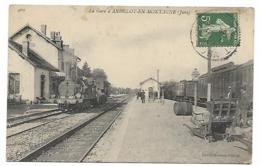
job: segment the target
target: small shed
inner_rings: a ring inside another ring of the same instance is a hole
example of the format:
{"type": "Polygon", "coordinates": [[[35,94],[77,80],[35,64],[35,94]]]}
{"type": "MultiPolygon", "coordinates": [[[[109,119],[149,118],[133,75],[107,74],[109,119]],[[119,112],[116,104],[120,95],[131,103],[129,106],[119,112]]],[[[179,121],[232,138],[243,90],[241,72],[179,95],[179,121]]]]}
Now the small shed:
{"type": "Polygon", "coordinates": [[[144,91],[145,93],[146,100],[147,99],[156,99],[160,97],[160,89],[161,83],[155,79],[151,77],[141,82],[140,83],[140,89],[144,91]]]}

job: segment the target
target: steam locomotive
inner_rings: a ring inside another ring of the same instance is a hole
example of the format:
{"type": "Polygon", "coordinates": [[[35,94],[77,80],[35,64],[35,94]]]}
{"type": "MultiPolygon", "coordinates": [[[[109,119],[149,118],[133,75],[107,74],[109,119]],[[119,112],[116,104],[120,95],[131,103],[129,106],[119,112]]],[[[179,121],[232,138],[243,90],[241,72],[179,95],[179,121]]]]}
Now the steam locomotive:
{"type": "Polygon", "coordinates": [[[96,81],[91,78],[82,77],[78,82],[75,82],[70,79],[66,79],[59,84],[58,88],[59,96],[56,100],[60,109],[63,110],[69,110],[75,112],[80,112],[104,103],[105,103],[107,99],[107,94],[104,92],[105,86],[104,89],[97,88],[96,83],[96,81]]]}

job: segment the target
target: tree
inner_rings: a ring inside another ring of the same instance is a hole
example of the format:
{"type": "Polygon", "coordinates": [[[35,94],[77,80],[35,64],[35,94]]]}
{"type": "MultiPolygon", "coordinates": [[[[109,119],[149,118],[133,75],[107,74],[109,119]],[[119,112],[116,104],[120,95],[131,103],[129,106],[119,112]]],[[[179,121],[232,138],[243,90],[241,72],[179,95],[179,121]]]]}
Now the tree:
{"type": "Polygon", "coordinates": [[[94,79],[98,78],[102,78],[106,80],[107,78],[107,76],[103,69],[97,68],[92,71],[92,75],[94,79]]]}
{"type": "Polygon", "coordinates": [[[91,75],[91,70],[87,62],[86,61],[82,67],[83,75],[86,77],[90,77],[91,75]]]}

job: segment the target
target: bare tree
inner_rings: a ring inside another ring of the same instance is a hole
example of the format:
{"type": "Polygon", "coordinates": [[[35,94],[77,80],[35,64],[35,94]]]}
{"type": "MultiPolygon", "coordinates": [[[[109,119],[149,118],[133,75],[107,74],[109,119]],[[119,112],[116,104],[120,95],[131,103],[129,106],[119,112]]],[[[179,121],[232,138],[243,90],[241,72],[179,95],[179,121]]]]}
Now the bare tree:
{"type": "Polygon", "coordinates": [[[82,67],[83,73],[83,75],[86,77],[90,77],[91,75],[91,70],[87,62],[86,61],[82,67]]]}
{"type": "Polygon", "coordinates": [[[97,68],[92,71],[92,75],[94,79],[99,78],[104,78],[106,81],[107,77],[107,76],[104,70],[99,68],[97,68]]]}

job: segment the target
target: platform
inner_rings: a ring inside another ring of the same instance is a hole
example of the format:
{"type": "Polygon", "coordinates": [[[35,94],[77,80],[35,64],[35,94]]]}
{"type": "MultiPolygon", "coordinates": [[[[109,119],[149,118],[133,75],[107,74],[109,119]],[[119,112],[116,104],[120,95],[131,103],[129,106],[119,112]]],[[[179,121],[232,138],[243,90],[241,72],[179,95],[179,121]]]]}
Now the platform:
{"type": "Polygon", "coordinates": [[[174,101],[165,100],[164,104],[157,101],[153,102],[147,102],[143,104],[140,100],[133,99],[126,107],[124,111],[111,129],[100,141],[92,152],[87,161],[94,162],[148,162],[191,163],[243,163],[246,161],[250,162],[250,156],[247,152],[237,147],[245,148],[244,145],[238,142],[231,142],[221,141],[210,143],[202,139],[195,136],[191,136],[190,132],[183,124],[191,124],[191,116],[175,116],[173,109],[174,101]]]}
{"type": "Polygon", "coordinates": [[[28,114],[32,114],[40,112],[48,111],[56,109],[58,109],[58,105],[56,104],[35,104],[31,105],[23,104],[12,104],[7,106],[7,118],[15,117],[24,115],[28,114]]]}

